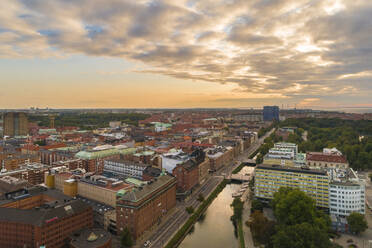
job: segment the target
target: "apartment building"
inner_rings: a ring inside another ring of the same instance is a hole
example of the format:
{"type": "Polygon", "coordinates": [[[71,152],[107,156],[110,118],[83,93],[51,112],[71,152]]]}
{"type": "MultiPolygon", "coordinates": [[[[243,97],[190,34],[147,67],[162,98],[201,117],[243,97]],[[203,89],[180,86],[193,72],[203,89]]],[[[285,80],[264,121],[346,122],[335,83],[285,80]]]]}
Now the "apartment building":
{"type": "Polygon", "coordinates": [[[9,112],[4,114],[3,119],[3,135],[6,136],[12,136],[10,137],[19,136],[26,136],[28,133],[28,119],[26,113],[18,112],[9,112]]]}
{"type": "Polygon", "coordinates": [[[133,162],[120,159],[109,159],[111,160],[106,160],[104,161],[104,165],[103,172],[108,175],[110,175],[122,177],[132,177],[140,179],[142,179],[143,171],[146,169],[147,165],[140,163],[133,162]]]}
{"type": "Polygon", "coordinates": [[[289,149],[293,151],[294,157],[298,152],[298,146],[296,144],[292,143],[283,142],[279,142],[274,144],[274,148],[281,149],[289,149]]]}
{"type": "Polygon", "coordinates": [[[347,170],[332,170],[330,174],[332,175],[332,182],[330,183],[329,196],[330,214],[339,217],[344,217],[348,216],[352,212],[358,212],[365,215],[365,181],[359,178],[355,171],[349,167],[347,170]]]}
{"type": "Polygon", "coordinates": [[[168,175],[164,175],[155,179],[145,186],[129,191],[119,191],[117,195],[116,216],[116,224],[118,232],[123,231],[125,227],[127,227],[135,239],[139,238],[145,231],[150,229],[154,225],[176,205],[176,186],[177,182],[174,177],[168,175]]]}
{"type": "Polygon", "coordinates": [[[179,165],[178,165],[173,169],[173,173],[172,173],[177,179],[177,190],[178,192],[187,193],[195,187],[199,182],[199,173],[198,162],[193,159],[191,159],[179,165]]]}
{"type": "Polygon", "coordinates": [[[232,147],[226,147],[218,146],[220,147],[212,148],[207,148],[206,151],[206,155],[208,158],[210,162],[210,169],[215,171],[229,164],[232,160],[234,156],[232,147]]]}
{"type": "Polygon", "coordinates": [[[278,165],[271,165],[263,164],[257,166],[255,172],[255,188],[254,193],[257,198],[265,200],[273,199],[274,193],[278,191],[280,187],[291,187],[298,188],[303,191],[314,199],[318,207],[328,208],[329,204],[329,177],[326,171],[320,170],[289,167],[285,167],[278,165]]]}

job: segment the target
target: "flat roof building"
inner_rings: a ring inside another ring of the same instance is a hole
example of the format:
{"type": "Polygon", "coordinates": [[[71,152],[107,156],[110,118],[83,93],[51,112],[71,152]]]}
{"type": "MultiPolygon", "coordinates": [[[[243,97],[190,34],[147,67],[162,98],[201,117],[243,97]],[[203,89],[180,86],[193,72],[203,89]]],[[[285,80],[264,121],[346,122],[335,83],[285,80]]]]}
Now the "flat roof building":
{"type": "Polygon", "coordinates": [[[329,185],[329,177],[326,171],[305,168],[285,167],[278,165],[273,165],[261,164],[256,167],[255,172],[255,197],[266,200],[273,199],[274,193],[278,191],[280,187],[289,187],[298,188],[303,191],[315,200],[318,207],[328,208],[329,200],[329,195],[328,191],[329,185]]]}
{"type": "Polygon", "coordinates": [[[71,233],[80,229],[92,227],[93,223],[93,215],[92,208],[83,202],[64,195],[56,190],[49,190],[43,187],[35,187],[30,189],[25,189],[5,194],[2,200],[0,200],[0,247],[39,247],[43,246],[50,247],[62,247],[69,244],[65,241],[71,233]]]}
{"type": "Polygon", "coordinates": [[[275,121],[273,120],[279,121],[279,107],[277,106],[264,106],[263,111],[263,121],[275,121]]]}
{"type": "Polygon", "coordinates": [[[162,175],[142,187],[131,190],[130,191],[122,190],[117,193],[116,222],[118,232],[123,231],[125,227],[127,227],[135,239],[139,238],[143,233],[154,225],[176,205],[176,186],[177,182],[174,177],[167,175],[162,175]]]}

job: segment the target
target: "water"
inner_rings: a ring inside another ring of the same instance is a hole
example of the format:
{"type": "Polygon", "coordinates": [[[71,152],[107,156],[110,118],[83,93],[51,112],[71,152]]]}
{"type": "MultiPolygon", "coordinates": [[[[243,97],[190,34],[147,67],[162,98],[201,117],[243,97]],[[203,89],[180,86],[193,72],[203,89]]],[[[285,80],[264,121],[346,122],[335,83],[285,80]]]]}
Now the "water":
{"type": "Polygon", "coordinates": [[[372,108],[334,108],[332,109],[326,109],[324,110],[331,111],[335,111],[349,113],[355,113],[359,114],[368,113],[372,113],[372,108]]]}
{"type": "Polygon", "coordinates": [[[232,209],[229,205],[233,202],[232,194],[241,186],[237,184],[228,184],[212,203],[208,208],[203,219],[198,221],[195,225],[191,233],[189,233],[179,246],[181,248],[205,248],[209,247],[218,248],[238,248],[239,246],[237,238],[234,233],[234,227],[230,219],[233,213],[232,209]]]}

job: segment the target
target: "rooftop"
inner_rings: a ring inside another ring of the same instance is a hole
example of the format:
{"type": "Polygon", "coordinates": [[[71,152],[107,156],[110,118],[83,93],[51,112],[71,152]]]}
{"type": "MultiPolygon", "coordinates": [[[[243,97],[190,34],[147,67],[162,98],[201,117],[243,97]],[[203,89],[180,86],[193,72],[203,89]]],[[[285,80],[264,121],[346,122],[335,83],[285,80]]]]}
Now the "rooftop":
{"type": "Polygon", "coordinates": [[[261,164],[256,166],[257,169],[262,169],[271,170],[284,171],[297,173],[314,174],[327,176],[327,172],[324,170],[311,169],[305,168],[287,167],[279,165],[261,164]]]}
{"type": "Polygon", "coordinates": [[[93,229],[84,229],[74,233],[74,234],[70,236],[71,240],[70,244],[74,247],[77,248],[87,248],[85,247],[94,248],[98,247],[97,248],[102,246],[111,240],[111,234],[103,229],[95,228],[91,228],[93,229]]]}
{"type": "Polygon", "coordinates": [[[342,155],[332,154],[327,154],[320,152],[307,152],[306,157],[308,161],[317,161],[324,162],[343,163],[348,163],[346,157],[342,155]]]}
{"type": "Polygon", "coordinates": [[[90,206],[79,200],[71,200],[69,201],[57,206],[48,208],[21,209],[11,208],[0,208],[0,221],[14,222],[18,222],[38,226],[42,226],[58,219],[64,218],[84,211],[90,206]]]}
{"type": "Polygon", "coordinates": [[[140,201],[153,193],[161,187],[168,183],[172,181],[176,182],[176,180],[174,177],[167,175],[162,175],[164,176],[160,176],[149,184],[145,185],[141,188],[135,189],[131,191],[126,192],[121,196],[121,200],[133,202],[137,202],[140,201]]]}

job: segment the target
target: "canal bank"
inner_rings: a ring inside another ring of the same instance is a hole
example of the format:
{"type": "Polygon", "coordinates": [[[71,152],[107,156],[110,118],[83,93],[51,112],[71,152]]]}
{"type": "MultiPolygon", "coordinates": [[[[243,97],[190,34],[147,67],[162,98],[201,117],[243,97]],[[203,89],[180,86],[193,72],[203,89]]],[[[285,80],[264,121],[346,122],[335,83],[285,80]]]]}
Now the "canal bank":
{"type": "Polygon", "coordinates": [[[221,248],[229,247],[234,248],[239,248],[238,239],[234,229],[234,225],[229,218],[233,215],[233,211],[230,205],[233,200],[232,194],[239,188],[239,184],[233,184],[227,184],[225,188],[221,191],[201,217],[194,225],[194,226],[179,245],[180,248],[208,247],[221,248]]]}

